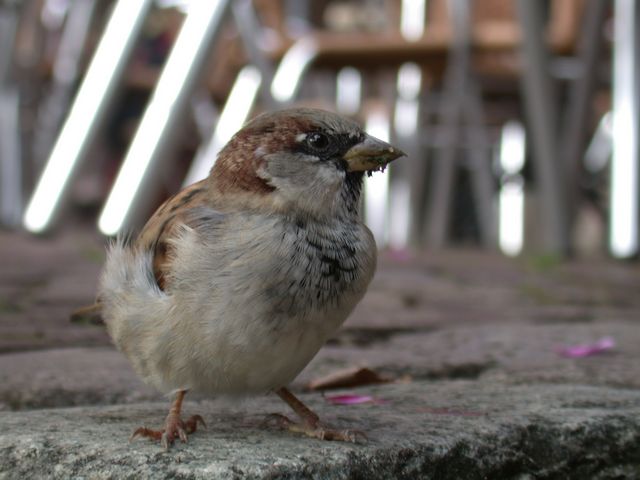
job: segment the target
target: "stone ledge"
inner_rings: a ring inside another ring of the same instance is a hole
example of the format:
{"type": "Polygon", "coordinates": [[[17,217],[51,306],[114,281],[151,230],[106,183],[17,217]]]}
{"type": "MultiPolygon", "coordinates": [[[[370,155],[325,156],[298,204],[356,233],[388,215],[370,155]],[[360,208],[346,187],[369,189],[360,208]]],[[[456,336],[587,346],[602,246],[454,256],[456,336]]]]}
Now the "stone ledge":
{"type": "Polygon", "coordinates": [[[261,426],[266,412],[286,412],[286,407],[273,395],[236,402],[223,399],[185,403],[185,414],[202,413],[210,428],[192,436],[188,445],[178,444],[167,453],[146,439],[127,444],[128,434],[138,425],[158,426],[166,413],[169,402],[0,413],[0,478],[183,478],[188,479],[211,478],[369,478],[373,479],[414,478],[452,479],[493,478],[640,478],[640,391],[599,387],[552,385],[517,386],[475,381],[445,381],[381,386],[357,390],[385,399],[385,403],[350,406],[330,406],[317,393],[302,396],[330,425],[367,431],[369,442],[362,445],[323,442],[261,426]]]}
{"type": "MultiPolygon", "coordinates": [[[[478,380],[485,382],[512,384],[550,383],[579,384],[632,388],[640,388],[640,330],[636,323],[615,321],[599,324],[517,325],[492,324],[475,326],[462,326],[429,332],[396,333],[381,341],[364,344],[348,344],[349,331],[342,331],[332,345],[325,346],[295,381],[293,387],[299,390],[311,380],[343,368],[364,365],[392,376],[409,375],[418,380],[478,380]],[[604,354],[587,358],[569,359],[559,356],[557,350],[562,345],[588,342],[606,336],[616,338],[616,348],[604,354]]],[[[57,349],[0,354],[0,410],[14,410],[76,406],[92,404],[120,404],[159,400],[161,396],[137,377],[125,357],[111,347],[57,349]]]]}

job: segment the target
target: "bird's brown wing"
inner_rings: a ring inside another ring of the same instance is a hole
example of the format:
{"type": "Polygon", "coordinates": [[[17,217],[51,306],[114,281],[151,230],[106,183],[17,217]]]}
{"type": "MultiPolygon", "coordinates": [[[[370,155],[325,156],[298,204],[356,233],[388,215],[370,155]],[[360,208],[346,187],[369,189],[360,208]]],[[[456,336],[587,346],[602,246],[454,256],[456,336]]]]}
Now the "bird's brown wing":
{"type": "MultiPolygon", "coordinates": [[[[204,180],[191,185],[170,198],[161,205],[151,217],[142,230],[136,242],[139,247],[153,251],[153,267],[154,275],[159,287],[164,290],[166,282],[167,271],[170,266],[170,260],[171,254],[168,240],[172,235],[176,226],[182,223],[187,223],[191,211],[207,204],[206,185],[204,180]]],[[[94,304],[76,309],[70,314],[70,320],[75,323],[104,324],[101,314],[102,307],[99,298],[94,304]]]]}
{"type": "Polygon", "coordinates": [[[169,239],[174,235],[177,226],[188,222],[190,212],[199,207],[207,206],[207,183],[203,180],[187,187],[163,203],[148,221],[138,237],[137,244],[141,248],[153,251],[153,269],[155,278],[159,287],[164,290],[166,286],[167,273],[170,267],[171,255],[169,239]]]}

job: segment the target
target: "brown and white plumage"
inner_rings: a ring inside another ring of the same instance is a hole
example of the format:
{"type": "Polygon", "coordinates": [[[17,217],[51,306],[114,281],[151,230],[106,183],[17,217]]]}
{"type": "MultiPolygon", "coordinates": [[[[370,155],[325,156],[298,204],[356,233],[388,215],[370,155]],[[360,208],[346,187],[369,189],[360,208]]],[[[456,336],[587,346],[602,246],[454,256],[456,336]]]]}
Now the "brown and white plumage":
{"type": "MultiPolygon", "coordinates": [[[[380,169],[403,153],[365,134],[356,123],[322,110],[296,109],[260,115],[238,132],[221,152],[208,178],[179,192],[156,211],[133,244],[117,243],[110,248],[99,288],[101,314],[117,347],[127,356],[142,379],[164,392],[194,390],[210,393],[245,393],[275,390],[302,415],[309,434],[346,440],[330,429],[321,429],[314,414],[301,411],[284,388],[305,366],[324,343],[346,319],[367,289],[375,269],[376,247],[372,236],[357,214],[364,172],[380,169]]],[[[181,439],[179,413],[171,425],[168,417],[163,443],[168,444],[178,435],[181,439]]]]}

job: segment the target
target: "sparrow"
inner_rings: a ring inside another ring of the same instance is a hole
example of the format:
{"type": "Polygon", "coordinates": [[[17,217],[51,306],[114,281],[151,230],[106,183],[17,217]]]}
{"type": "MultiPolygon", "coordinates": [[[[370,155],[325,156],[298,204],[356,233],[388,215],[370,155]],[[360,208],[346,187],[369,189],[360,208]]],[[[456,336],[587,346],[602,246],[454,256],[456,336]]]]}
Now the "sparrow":
{"type": "Polygon", "coordinates": [[[364,175],[380,170],[405,153],[367,134],[355,121],[319,109],[295,108],[259,115],[238,131],[220,152],[208,177],[182,190],[159,207],[134,241],[117,240],[110,246],[99,284],[96,304],[79,311],[101,317],[115,345],[126,356],[143,380],[163,392],[176,394],[162,429],[137,428],[132,435],[159,440],[166,450],[177,438],[184,442],[205,421],[198,415],[182,420],[182,402],[187,391],[229,395],[275,392],[301,418],[296,422],[277,414],[278,423],[292,431],[327,440],[357,441],[360,432],[330,428],[286,388],[344,322],[365,293],[376,268],[376,243],[358,213],[364,175]]]}

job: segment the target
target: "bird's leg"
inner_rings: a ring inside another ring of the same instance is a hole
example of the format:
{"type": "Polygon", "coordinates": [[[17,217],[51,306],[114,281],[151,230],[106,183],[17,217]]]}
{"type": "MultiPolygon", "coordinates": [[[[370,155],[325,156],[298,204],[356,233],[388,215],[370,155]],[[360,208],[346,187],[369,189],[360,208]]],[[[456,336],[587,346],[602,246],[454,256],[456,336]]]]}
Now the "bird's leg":
{"type": "Polygon", "coordinates": [[[283,387],[275,390],[275,393],[292,408],[301,419],[301,422],[293,422],[285,416],[277,414],[271,417],[274,418],[283,426],[294,432],[303,433],[308,436],[324,440],[329,440],[357,442],[358,438],[367,439],[363,432],[352,430],[339,430],[326,427],[320,421],[318,415],[308,408],[305,404],[286,388],[283,387]]]}
{"type": "Polygon", "coordinates": [[[187,435],[194,433],[197,429],[197,424],[200,423],[206,428],[206,424],[200,415],[193,415],[185,422],[181,418],[182,403],[187,390],[179,390],[176,397],[165,420],[165,425],[163,430],[154,430],[144,427],[140,427],[134,431],[130,438],[130,441],[139,436],[149,438],[155,440],[159,440],[164,448],[168,449],[175,439],[179,438],[183,443],[187,443],[187,435]]]}

